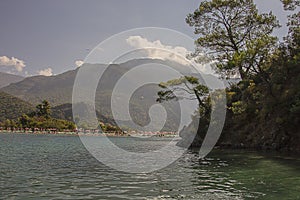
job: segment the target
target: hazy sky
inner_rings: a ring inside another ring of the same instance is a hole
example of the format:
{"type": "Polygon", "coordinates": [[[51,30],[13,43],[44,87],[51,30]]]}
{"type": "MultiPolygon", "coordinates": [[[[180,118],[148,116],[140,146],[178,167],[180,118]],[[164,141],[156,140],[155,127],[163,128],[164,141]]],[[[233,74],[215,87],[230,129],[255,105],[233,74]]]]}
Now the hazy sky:
{"type": "MultiPolygon", "coordinates": [[[[187,14],[194,11],[201,1],[191,0],[42,0],[1,0],[0,5],[0,70],[23,75],[34,75],[38,73],[45,74],[57,74],[75,68],[75,61],[79,60],[83,60],[92,48],[105,39],[112,35],[129,29],[148,26],[168,28],[176,30],[195,38],[193,34],[193,29],[185,23],[185,18],[187,14]]],[[[283,24],[285,23],[285,19],[281,4],[279,0],[257,0],[258,6],[261,11],[266,11],[273,10],[283,24]]],[[[280,35],[285,34],[286,29],[284,28],[276,33],[280,35]]]]}

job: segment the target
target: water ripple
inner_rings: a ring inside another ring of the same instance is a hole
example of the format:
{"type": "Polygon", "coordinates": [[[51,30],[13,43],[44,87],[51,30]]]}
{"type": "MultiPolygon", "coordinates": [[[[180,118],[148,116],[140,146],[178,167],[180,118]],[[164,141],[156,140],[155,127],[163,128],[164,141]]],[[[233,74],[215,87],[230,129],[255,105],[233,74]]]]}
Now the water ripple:
{"type": "MultiPolygon", "coordinates": [[[[101,164],[90,155],[83,146],[78,137],[62,136],[5,134],[0,134],[0,183],[1,199],[132,199],[250,199],[254,198],[265,199],[295,199],[300,198],[300,175],[299,160],[281,158],[249,152],[216,151],[204,160],[199,160],[196,152],[187,152],[181,159],[164,169],[148,174],[129,174],[113,170],[101,164]]],[[[161,141],[148,143],[147,149],[151,146],[162,145],[161,141]]],[[[126,138],[117,140],[122,142],[129,148],[128,142],[126,138]]],[[[143,144],[135,143],[134,148],[143,148],[143,144]]]]}

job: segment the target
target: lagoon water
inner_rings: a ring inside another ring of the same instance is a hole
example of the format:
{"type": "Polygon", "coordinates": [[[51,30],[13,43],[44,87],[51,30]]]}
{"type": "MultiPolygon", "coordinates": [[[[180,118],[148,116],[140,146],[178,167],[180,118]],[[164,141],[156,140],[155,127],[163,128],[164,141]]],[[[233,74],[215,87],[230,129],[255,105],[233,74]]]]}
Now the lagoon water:
{"type": "MultiPolygon", "coordinates": [[[[110,169],[92,157],[82,144],[78,136],[9,134],[0,134],[0,199],[125,199],[300,199],[300,159],[290,156],[270,153],[230,150],[216,150],[209,154],[205,160],[199,160],[197,152],[189,151],[178,160],[167,168],[147,174],[130,174],[110,169]]],[[[133,143],[130,138],[111,138],[112,141],[133,149],[156,148],[167,142],[168,138],[156,138],[146,143],[137,141],[133,143]]]]}

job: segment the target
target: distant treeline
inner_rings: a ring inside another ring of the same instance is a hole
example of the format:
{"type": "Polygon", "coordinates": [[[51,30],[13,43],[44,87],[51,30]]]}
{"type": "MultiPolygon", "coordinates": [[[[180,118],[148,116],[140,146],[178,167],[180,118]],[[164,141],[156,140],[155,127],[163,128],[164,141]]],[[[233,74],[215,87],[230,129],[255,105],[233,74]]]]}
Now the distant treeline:
{"type": "MultiPolygon", "coordinates": [[[[9,95],[5,94],[5,97],[11,99],[16,100],[16,102],[21,101],[21,103],[15,104],[19,107],[11,107],[9,103],[7,103],[11,101],[6,101],[7,105],[2,100],[3,107],[7,110],[4,119],[0,121],[0,126],[1,130],[5,130],[14,131],[14,130],[27,131],[52,131],[58,132],[65,131],[69,131],[74,132],[77,128],[72,118],[71,105],[63,105],[55,108],[51,108],[50,104],[46,99],[40,104],[38,104],[34,110],[29,104],[9,95]],[[17,112],[12,115],[10,110],[14,111],[15,109],[17,112]],[[63,112],[62,108],[66,110],[67,114],[61,113],[63,112]],[[52,113],[53,111],[58,113],[52,113]],[[24,110],[24,113],[21,112],[24,110]]],[[[99,127],[104,132],[110,132],[121,133],[122,131],[120,128],[108,122],[99,122],[99,127]]],[[[85,129],[91,129],[87,122],[80,122],[80,128],[85,129]]]]}
{"type": "Polygon", "coordinates": [[[50,114],[51,114],[51,107],[48,101],[44,100],[42,103],[37,105],[35,110],[31,112],[26,114],[24,113],[16,119],[7,119],[1,122],[0,123],[0,127],[4,128],[5,129],[9,129],[14,130],[14,128],[24,129],[27,128],[34,130],[35,129],[54,129],[58,131],[67,130],[75,130],[76,128],[75,124],[71,121],[69,121],[61,119],[52,118],[50,114]]]}

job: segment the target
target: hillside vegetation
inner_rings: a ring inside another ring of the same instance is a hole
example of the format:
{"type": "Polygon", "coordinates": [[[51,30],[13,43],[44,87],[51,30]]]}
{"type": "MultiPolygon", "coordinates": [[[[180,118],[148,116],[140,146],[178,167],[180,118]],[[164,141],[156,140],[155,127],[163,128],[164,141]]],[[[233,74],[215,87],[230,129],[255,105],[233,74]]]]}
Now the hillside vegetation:
{"type": "Polygon", "coordinates": [[[18,98],[8,94],[0,91],[0,122],[5,120],[7,119],[11,119],[15,120],[23,114],[32,112],[34,109],[34,107],[30,104],[18,98]]]}
{"type": "MultiPolygon", "coordinates": [[[[278,21],[272,13],[260,15],[253,1],[222,1],[212,0],[201,3],[198,9],[187,17],[187,22],[195,28],[195,32],[200,35],[196,42],[199,46],[208,48],[214,54],[213,59],[218,60],[215,71],[224,77],[230,77],[238,72],[241,76],[241,81],[227,88],[227,113],[225,127],[218,145],[234,148],[250,148],[300,151],[300,25],[300,14],[298,10],[288,17],[289,33],[280,44],[277,38],[272,35],[273,30],[278,27],[278,21]],[[215,29],[206,29],[214,25],[215,29]]],[[[197,136],[192,145],[197,147],[201,146],[209,124],[212,103],[210,99],[206,97],[207,93],[202,93],[202,99],[199,98],[199,108],[201,118],[197,136]]],[[[300,0],[292,0],[283,2],[285,9],[291,11],[295,10],[300,4],[300,0]]],[[[189,131],[198,125],[193,123],[181,133],[183,146],[188,139],[189,131]]],[[[164,90],[163,94],[168,94],[164,90]]]]}
{"type": "MultiPolygon", "coordinates": [[[[37,76],[25,78],[24,80],[10,85],[1,89],[3,91],[35,105],[46,99],[55,109],[53,112],[54,117],[70,120],[72,115],[70,107],[71,107],[73,86],[76,75],[79,69],[75,69],[55,76],[45,77],[47,76],[37,76]]],[[[157,59],[135,59],[124,63],[118,64],[111,64],[105,72],[99,83],[96,93],[96,108],[100,121],[104,122],[107,121],[112,124],[116,124],[113,118],[111,108],[111,100],[112,92],[118,80],[127,72],[136,66],[149,63],[154,63],[170,65],[184,72],[186,66],[173,62],[165,61],[157,59]]],[[[156,104],[157,93],[160,88],[156,85],[148,85],[137,90],[133,95],[130,101],[130,111],[135,122],[140,125],[146,125],[151,121],[148,112],[149,108],[154,104],[156,104]]],[[[179,118],[176,111],[178,104],[177,102],[169,102],[165,104],[168,115],[168,120],[163,130],[176,130],[177,125],[179,122],[179,118]]],[[[96,64],[85,64],[81,67],[90,68],[102,68],[106,65],[96,64]]],[[[87,80],[98,77],[86,77],[87,80]]],[[[124,94],[118,94],[118,95],[122,99],[124,94]]]]}
{"type": "MultiPolygon", "coordinates": [[[[34,132],[36,129],[41,130],[45,130],[66,131],[64,130],[74,131],[76,127],[75,128],[75,124],[71,121],[51,117],[51,107],[48,101],[44,100],[42,103],[37,105],[35,109],[31,108],[30,110],[19,110],[18,114],[16,112],[14,117],[10,117],[9,115],[4,115],[4,117],[0,122],[0,127],[4,128],[6,130],[10,130],[19,129],[25,131],[26,129],[30,129],[34,132]]],[[[16,104],[12,104],[13,108],[18,108],[16,104]]],[[[25,105],[19,105],[19,107],[24,109],[25,105]]],[[[15,96],[12,100],[16,100],[15,96]]],[[[12,111],[14,109],[8,108],[12,111]]]]}

